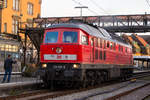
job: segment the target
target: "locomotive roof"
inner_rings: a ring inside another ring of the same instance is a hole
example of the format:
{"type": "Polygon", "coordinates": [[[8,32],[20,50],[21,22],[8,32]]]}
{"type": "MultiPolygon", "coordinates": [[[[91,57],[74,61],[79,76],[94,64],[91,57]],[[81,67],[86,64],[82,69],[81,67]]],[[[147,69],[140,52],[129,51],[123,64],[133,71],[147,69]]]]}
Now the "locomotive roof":
{"type": "Polygon", "coordinates": [[[112,41],[119,42],[124,44],[128,44],[122,39],[120,38],[122,37],[117,36],[107,32],[107,31],[102,28],[98,27],[91,26],[87,24],[79,23],[63,23],[59,24],[55,24],[47,28],[55,28],[64,27],[75,28],[79,28],[83,30],[89,34],[90,35],[101,38],[112,41]]]}

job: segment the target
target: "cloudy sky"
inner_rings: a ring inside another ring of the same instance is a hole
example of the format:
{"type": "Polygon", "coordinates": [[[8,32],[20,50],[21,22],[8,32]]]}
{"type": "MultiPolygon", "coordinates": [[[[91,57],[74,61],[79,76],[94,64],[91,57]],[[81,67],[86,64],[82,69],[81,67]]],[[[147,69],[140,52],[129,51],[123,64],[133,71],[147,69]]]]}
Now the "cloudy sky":
{"type": "Polygon", "coordinates": [[[80,6],[88,6],[88,9],[83,9],[83,11],[82,15],[85,16],[103,15],[107,15],[124,14],[144,14],[146,11],[149,15],[150,11],[150,0],[42,0],[42,17],[54,17],[71,16],[79,16],[80,14],[80,9],[75,9],[75,7],[80,6]]]}

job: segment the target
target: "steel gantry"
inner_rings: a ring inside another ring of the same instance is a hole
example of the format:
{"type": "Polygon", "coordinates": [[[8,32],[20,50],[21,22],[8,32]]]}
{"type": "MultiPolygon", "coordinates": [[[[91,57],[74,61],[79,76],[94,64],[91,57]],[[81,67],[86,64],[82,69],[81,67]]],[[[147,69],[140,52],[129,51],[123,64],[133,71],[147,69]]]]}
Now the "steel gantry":
{"type": "Polygon", "coordinates": [[[80,21],[95,25],[96,25],[105,29],[110,32],[123,32],[128,33],[135,32],[133,33],[146,32],[150,32],[150,14],[138,14],[136,15],[117,15],[101,16],[90,16],[74,17],[56,17],[40,18],[36,18],[32,21],[37,24],[38,24],[39,27],[47,27],[53,24],[69,22],[75,20],[80,20],[80,21]]]}

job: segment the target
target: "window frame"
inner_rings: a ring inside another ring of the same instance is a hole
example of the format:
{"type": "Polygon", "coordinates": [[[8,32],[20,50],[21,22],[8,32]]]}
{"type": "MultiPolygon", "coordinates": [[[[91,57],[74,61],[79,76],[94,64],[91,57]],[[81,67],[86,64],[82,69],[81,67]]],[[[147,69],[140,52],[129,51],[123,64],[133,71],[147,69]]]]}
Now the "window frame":
{"type": "Polygon", "coordinates": [[[103,51],[101,49],[99,52],[99,59],[102,60],[103,60],[103,51]]]}
{"type": "Polygon", "coordinates": [[[13,10],[18,11],[20,10],[20,0],[13,0],[13,8],[12,6],[13,10]]]}
{"type": "Polygon", "coordinates": [[[110,48],[110,43],[111,42],[107,41],[107,48],[110,48]]]}
{"type": "Polygon", "coordinates": [[[98,38],[94,38],[95,42],[95,47],[98,47],[98,38]]]}
{"type": "MultiPolygon", "coordinates": [[[[78,39],[79,35],[78,37],[79,33],[76,31],[68,30],[66,31],[66,30],[62,32],[62,43],[66,43],[68,42],[64,42],[64,32],[74,32],[76,33],[76,38],[77,38],[76,42],[71,42],[71,44],[78,43],[79,37],[78,39]]],[[[69,44],[70,44],[70,43],[69,42],[69,44]]]]}
{"type": "Polygon", "coordinates": [[[110,49],[113,50],[113,42],[110,42],[110,49]]]}
{"type": "Polygon", "coordinates": [[[34,7],[33,3],[29,2],[27,4],[27,14],[29,15],[33,15],[34,7]]]}
{"type": "Polygon", "coordinates": [[[8,1],[9,0],[4,0],[4,8],[7,8],[7,4],[9,3],[7,3],[8,1]]]}
{"type": "Polygon", "coordinates": [[[98,49],[95,49],[95,60],[98,60],[98,49]]]}
{"type": "Polygon", "coordinates": [[[113,49],[116,50],[116,43],[114,43],[114,45],[113,49]]]}
{"type": "Polygon", "coordinates": [[[58,43],[59,37],[59,32],[57,31],[47,31],[46,30],[45,35],[43,42],[46,44],[48,44],[51,43],[49,44],[58,43]],[[49,32],[57,32],[57,38],[56,42],[46,42],[47,33],[49,32]]]}
{"type": "Polygon", "coordinates": [[[81,35],[81,44],[86,45],[90,44],[89,43],[88,40],[88,36],[86,35],[81,35]],[[84,36],[86,40],[84,43],[83,38],[84,36]]]}
{"type": "Polygon", "coordinates": [[[7,33],[7,23],[4,23],[4,32],[7,33]]]}
{"type": "Polygon", "coordinates": [[[19,19],[14,17],[12,19],[12,32],[13,34],[17,34],[18,32],[19,19]]]}
{"type": "Polygon", "coordinates": [[[106,45],[107,41],[105,39],[103,43],[104,45],[104,49],[106,49],[106,45]]]}

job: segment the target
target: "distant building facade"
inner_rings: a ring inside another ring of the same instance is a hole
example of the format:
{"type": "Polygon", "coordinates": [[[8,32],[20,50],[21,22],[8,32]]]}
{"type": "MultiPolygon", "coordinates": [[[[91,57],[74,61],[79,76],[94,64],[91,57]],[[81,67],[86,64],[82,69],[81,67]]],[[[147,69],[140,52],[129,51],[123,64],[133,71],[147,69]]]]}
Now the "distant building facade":
{"type": "Polygon", "coordinates": [[[19,58],[20,48],[20,42],[18,40],[18,34],[21,38],[19,39],[24,39],[24,35],[23,34],[19,34],[18,31],[19,26],[25,27],[24,26],[26,25],[30,27],[33,26],[32,23],[33,18],[36,18],[40,16],[41,14],[41,6],[42,0],[0,0],[0,61],[2,61],[6,58],[8,54],[11,54],[13,57],[18,58],[19,58]]]}

